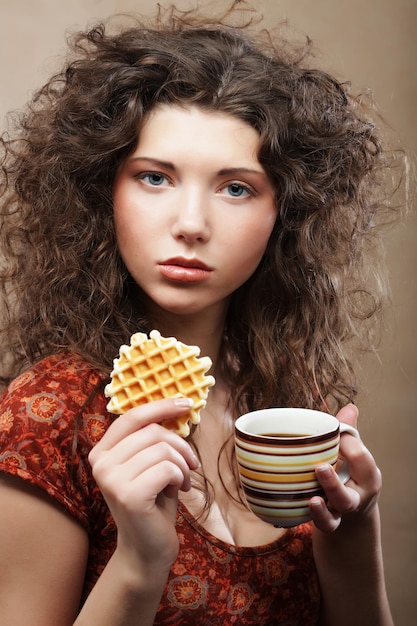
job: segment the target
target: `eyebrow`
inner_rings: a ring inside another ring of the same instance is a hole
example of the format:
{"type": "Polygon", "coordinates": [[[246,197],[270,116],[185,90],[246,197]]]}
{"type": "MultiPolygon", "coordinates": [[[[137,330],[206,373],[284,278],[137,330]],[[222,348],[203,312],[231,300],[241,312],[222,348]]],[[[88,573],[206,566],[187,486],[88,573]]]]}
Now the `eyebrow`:
{"type": "Polygon", "coordinates": [[[133,157],[129,160],[133,162],[138,161],[144,161],[155,165],[165,169],[169,169],[173,171],[176,169],[173,163],[149,157],[141,156],[137,156],[139,157],[133,157]]]}
{"type": "MultiPolygon", "coordinates": [[[[243,167],[233,167],[231,168],[224,168],[219,171],[220,176],[228,175],[251,174],[266,176],[265,172],[261,170],[243,167]]],[[[175,165],[171,162],[161,160],[150,157],[142,156],[132,157],[130,161],[144,161],[155,165],[164,169],[175,171],[176,169],[175,165]]]]}
{"type": "Polygon", "coordinates": [[[240,167],[235,167],[233,168],[227,168],[220,170],[219,174],[222,175],[228,175],[249,174],[261,175],[265,176],[266,175],[264,171],[250,168],[240,167]]]}

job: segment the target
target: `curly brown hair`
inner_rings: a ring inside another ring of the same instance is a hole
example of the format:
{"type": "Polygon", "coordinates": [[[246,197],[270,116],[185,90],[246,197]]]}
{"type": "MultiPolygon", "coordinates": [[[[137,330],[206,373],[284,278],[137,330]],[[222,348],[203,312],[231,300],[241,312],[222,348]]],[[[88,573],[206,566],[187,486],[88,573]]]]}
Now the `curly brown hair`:
{"type": "Polygon", "coordinates": [[[349,343],[380,307],[380,298],[370,281],[367,252],[375,243],[380,215],[385,215],[386,204],[378,197],[384,158],[377,130],[360,98],[331,76],[308,65],[310,43],[297,47],[249,24],[236,27],[219,19],[216,24],[195,15],[171,10],[151,24],[139,21],[115,30],[102,24],[70,38],[71,54],[62,70],[37,92],[19,123],[19,130],[14,139],[3,136],[1,236],[3,255],[0,280],[3,313],[2,342],[4,381],[43,356],[65,349],[81,354],[106,375],[119,346],[135,331],[149,329],[138,291],[119,256],[113,223],[112,186],[117,167],[135,149],[143,117],[159,103],[196,106],[233,115],[253,126],[260,134],[261,146],[258,157],[275,188],[278,217],[263,260],[253,276],[232,297],[224,335],[224,374],[230,384],[235,412],[275,405],[322,407],[324,402],[337,407],[354,398],[356,391],[354,369],[348,353],[349,343]]]}

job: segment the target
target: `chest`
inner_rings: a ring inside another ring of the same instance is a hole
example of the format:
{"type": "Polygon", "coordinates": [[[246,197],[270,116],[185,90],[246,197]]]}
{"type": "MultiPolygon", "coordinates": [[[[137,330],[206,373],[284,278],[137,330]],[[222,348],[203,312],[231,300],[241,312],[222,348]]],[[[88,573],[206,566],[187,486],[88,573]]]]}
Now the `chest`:
{"type": "MultiPolygon", "coordinates": [[[[177,532],[180,544],[180,552],[172,567],[154,624],[158,626],[173,624],[184,626],[225,626],[239,623],[245,626],[283,626],[290,623],[296,626],[317,626],[320,600],[318,581],[313,558],[310,527],[306,525],[287,531],[286,536],[272,544],[256,548],[231,545],[212,536],[194,518],[183,504],[179,503],[177,518],[177,532]]],[[[103,526],[90,545],[90,556],[86,575],[85,598],[116,547],[117,532],[109,512],[102,517],[103,526]]]]}
{"type": "Polygon", "coordinates": [[[230,545],[209,535],[184,506],[180,503],[177,520],[177,531],[180,542],[180,553],[172,568],[155,622],[159,626],[163,624],[180,624],[184,626],[222,626],[234,624],[269,626],[283,626],[290,623],[296,626],[312,626],[317,624],[319,604],[319,592],[312,553],[310,531],[308,527],[290,531],[285,538],[269,545],[256,548],[230,545]]]}
{"type": "Polygon", "coordinates": [[[232,429],[219,422],[216,428],[202,428],[196,444],[201,462],[201,467],[193,476],[193,488],[188,492],[180,494],[180,498],[186,507],[205,529],[215,537],[232,545],[252,547],[271,543],[282,537],[285,533],[284,529],[275,528],[256,517],[246,506],[242,501],[234,464],[232,429]]]}
{"type": "Polygon", "coordinates": [[[218,539],[232,545],[249,547],[253,547],[271,543],[284,536],[286,529],[275,528],[259,519],[241,503],[232,498],[223,485],[217,485],[213,499],[208,510],[204,510],[204,495],[197,489],[193,489],[189,492],[180,496],[182,502],[205,530],[218,539]]]}

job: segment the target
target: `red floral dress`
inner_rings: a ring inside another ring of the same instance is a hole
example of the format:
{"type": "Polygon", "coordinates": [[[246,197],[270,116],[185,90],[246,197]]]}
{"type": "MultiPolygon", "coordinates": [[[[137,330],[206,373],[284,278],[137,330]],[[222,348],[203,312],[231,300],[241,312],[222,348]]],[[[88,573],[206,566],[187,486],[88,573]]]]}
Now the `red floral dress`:
{"type": "MultiPolygon", "coordinates": [[[[89,536],[90,543],[83,598],[87,597],[114,550],[116,542],[115,524],[98,487],[93,479],[87,457],[92,446],[98,442],[114,417],[106,411],[103,390],[104,382],[98,373],[80,357],[68,354],[61,354],[43,360],[13,381],[0,398],[0,471],[18,476],[44,490],[82,524],[89,536]]],[[[154,625],[192,626],[225,626],[234,624],[270,626],[312,626],[317,624],[319,607],[319,589],[312,551],[311,527],[308,523],[288,530],[283,537],[274,543],[258,547],[239,547],[221,541],[206,531],[180,502],[177,515],[177,531],[180,543],[179,556],[172,568],[154,625]]]]}

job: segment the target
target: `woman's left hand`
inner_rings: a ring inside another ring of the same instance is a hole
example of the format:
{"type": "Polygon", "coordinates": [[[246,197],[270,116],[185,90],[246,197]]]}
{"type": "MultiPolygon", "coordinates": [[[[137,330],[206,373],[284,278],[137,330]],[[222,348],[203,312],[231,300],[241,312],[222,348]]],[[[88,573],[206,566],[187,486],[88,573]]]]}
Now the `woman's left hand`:
{"type": "MultiPolygon", "coordinates": [[[[381,488],[381,474],[373,457],[362,441],[348,434],[342,434],[340,448],[341,455],[348,461],[350,480],[344,485],[331,465],[326,464],[316,468],[316,475],[325,492],[325,498],[315,497],[310,500],[310,507],[313,521],[317,528],[324,532],[333,532],[340,526],[342,519],[353,523],[367,515],[376,505],[381,488]]],[[[349,404],[341,409],[337,415],[340,422],[344,422],[356,427],[358,415],[358,410],[355,405],[349,404]]]]}

